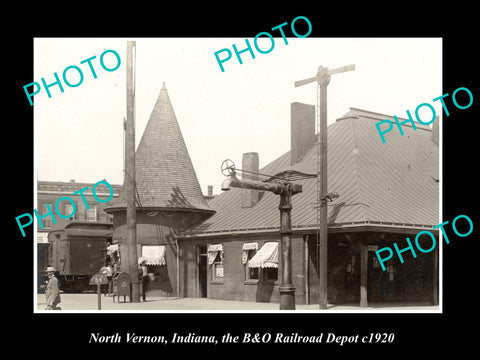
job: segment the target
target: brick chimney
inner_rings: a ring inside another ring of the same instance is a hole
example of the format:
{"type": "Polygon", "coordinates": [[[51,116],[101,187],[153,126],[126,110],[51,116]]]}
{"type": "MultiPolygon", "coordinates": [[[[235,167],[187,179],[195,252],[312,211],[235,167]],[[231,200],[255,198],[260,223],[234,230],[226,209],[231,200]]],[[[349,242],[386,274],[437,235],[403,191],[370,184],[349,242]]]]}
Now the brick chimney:
{"type": "Polygon", "coordinates": [[[293,165],[301,161],[306,154],[314,145],[316,140],[315,133],[315,107],[316,106],[297,102],[291,103],[291,144],[290,165],[293,165]]]}
{"type": "Polygon", "coordinates": [[[432,132],[431,139],[438,147],[439,145],[439,116],[436,116],[436,118],[433,123],[432,126],[432,132]]]}
{"type": "MultiPolygon", "coordinates": [[[[249,172],[247,173],[242,173],[242,180],[258,180],[259,164],[259,157],[258,153],[254,152],[250,152],[248,153],[244,153],[242,159],[242,170],[249,172]]],[[[253,207],[259,200],[259,190],[242,189],[241,200],[241,207],[246,208],[253,207]]]]}

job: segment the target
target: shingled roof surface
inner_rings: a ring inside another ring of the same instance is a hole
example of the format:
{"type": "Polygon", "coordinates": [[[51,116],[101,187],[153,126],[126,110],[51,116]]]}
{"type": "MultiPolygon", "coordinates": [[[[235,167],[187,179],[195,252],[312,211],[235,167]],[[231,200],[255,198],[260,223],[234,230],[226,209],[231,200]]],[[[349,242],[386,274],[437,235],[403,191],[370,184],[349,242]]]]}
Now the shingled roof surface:
{"type": "MultiPolygon", "coordinates": [[[[157,208],[171,208],[211,210],[204,198],[192,163],[166,89],[164,84],[159,94],[135,154],[136,180],[139,202],[142,207],[157,208]]],[[[125,191],[122,191],[117,202],[112,207],[126,207],[125,191]]]]}
{"type": "MultiPolygon", "coordinates": [[[[382,142],[375,126],[377,122],[392,117],[352,108],[347,114],[328,127],[328,192],[336,192],[341,196],[328,204],[328,225],[342,227],[381,224],[406,228],[429,227],[439,223],[439,148],[431,139],[432,129],[418,124],[416,131],[410,126],[402,126],[405,134],[401,137],[395,125],[391,133],[386,134],[386,144],[382,142]]],[[[241,189],[233,188],[209,201],[210,207],[217,211],[215,215],[196,228],[192,235],[219,233],[238,231],[257,231],[279,228],[279,196],[267,191],[257,204],[250,208],[241,208],[241,189]]],[[[292,228],[316,228],[316,178],[297,181],[303,185],[303,192],[292,197],[292,228]]],[[[317,167],[316,145],[298,163],[290,167],[290,151],[259,170],[263,174],[273,175],[288,169],[315,174],[317,167]]]]}

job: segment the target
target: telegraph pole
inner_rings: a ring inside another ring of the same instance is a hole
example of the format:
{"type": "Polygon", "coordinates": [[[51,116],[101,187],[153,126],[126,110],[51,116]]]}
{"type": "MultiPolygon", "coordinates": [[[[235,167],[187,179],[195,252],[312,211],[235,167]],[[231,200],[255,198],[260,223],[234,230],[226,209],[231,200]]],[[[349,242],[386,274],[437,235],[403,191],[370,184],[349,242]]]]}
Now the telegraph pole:
{"type": "Polygon", "coordinates": [[[317,148],[317,241],[319,241],[319,305],[320,309],[327,309],[327,255],[328,251],[327,228],[327,199],[331,198],[327,191],[327,108],[327,87],[330,81],[330,75],[348,71],[355,70],[355,65],[349,65],[343,67],[331,70],[327,68],[320,66],[316,76],[295,82],[295,87],[305,85],[316,80],[318,84],[317,91],[317,129],[318,133],[317,148]]]}
{"type": "Polygon", "coordinates": [[[131,279],[131,302],[140,303],[140,297],[138,273],[137,241],[136,238],[136,216],[135,193],[135,79],[134,75],[135,65],[136,41],[127,41],[127,65],[126,72],[127,85],[126,89],[127,103],[127,116],[125,124],[126,130],[125,143],[125,150],[126,164],[124,185],[126,190],[126,202],[127,210],[126,214],[127,230],[128,260],[128,273],[131,279]]]}

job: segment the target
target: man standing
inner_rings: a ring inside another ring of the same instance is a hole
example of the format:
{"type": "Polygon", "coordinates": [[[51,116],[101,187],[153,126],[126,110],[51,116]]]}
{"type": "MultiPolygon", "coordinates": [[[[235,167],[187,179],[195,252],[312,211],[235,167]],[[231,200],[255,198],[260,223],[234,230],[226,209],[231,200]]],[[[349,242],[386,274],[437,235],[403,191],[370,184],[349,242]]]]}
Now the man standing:
{"type": "Polygon", "coordinates": [[[106,275],[108,279],[108,284],[104,285],[103,284],[104,290],[104,295],[112,296],[113,295],[112,282],[113,272],[113,268],[110,264],[106,264],[108,265],[102,267],[100,270],[100,274],[106,275]]]}
{"type": "Polygon", "coordinates": [[[146,265],[146,259],[142,257],[139,260],[139,277],[141,281],[141,292],[142,298],[145,303],[146,299],[146,295],[147,285],[149,280],[148,273],[148,269],[146,265]]]}
{"type": "Polygon", "coordinates": [[[55,276],[55,267],[47,267],[47,274],[49,279],[47,283],[46,290],[46,306],[47,304],[46,310],[61,310],[61,308],[56,306],[61,302],[60,296],[58,279],[55,276]]]}

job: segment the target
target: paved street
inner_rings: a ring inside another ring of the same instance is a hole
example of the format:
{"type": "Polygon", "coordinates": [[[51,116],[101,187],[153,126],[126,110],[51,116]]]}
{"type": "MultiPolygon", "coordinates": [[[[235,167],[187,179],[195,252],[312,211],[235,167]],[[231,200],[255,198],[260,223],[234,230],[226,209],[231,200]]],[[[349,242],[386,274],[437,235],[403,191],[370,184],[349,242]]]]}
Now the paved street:
{"type": "MultiPolygon", "coordinates": [[[[147,312],[158,311],[189,311],[193,312],[210,311],[255,311],[264,312],[279,311],[279,303],[266,303],[242,301],[237,301],[217,300],[201,298],[167,298],[165,297],[147,298],[147,302],[135,303],[130,303],[128,297],[124,303],[122,296],[119,303],[117,297],[114,304],[112,297],[101,295],[101,307],[102,311],[115,312],[143,311],[147,312]]],[[[397,312],[401,311],[410,312],[439,312],[439,306],[433,306],[422,304],[401,305],[391,304],[370,304],[368,308],[362,308],[358,306],[350,305],[343,305],[341,306],[331,305],[325,310],[319,310],[318,304],[306,305],[300,305],[296,304],[296,311],[333,312],[397,312]]],[[[78,311],[98,311],[98,299],[97,294],[92,293],[74,294],[62,294],[60,307],[64,310],[75,312],[78,311]]],[[[45,310],[45,294],[37,294],[37,310],[45,310]]]]}

